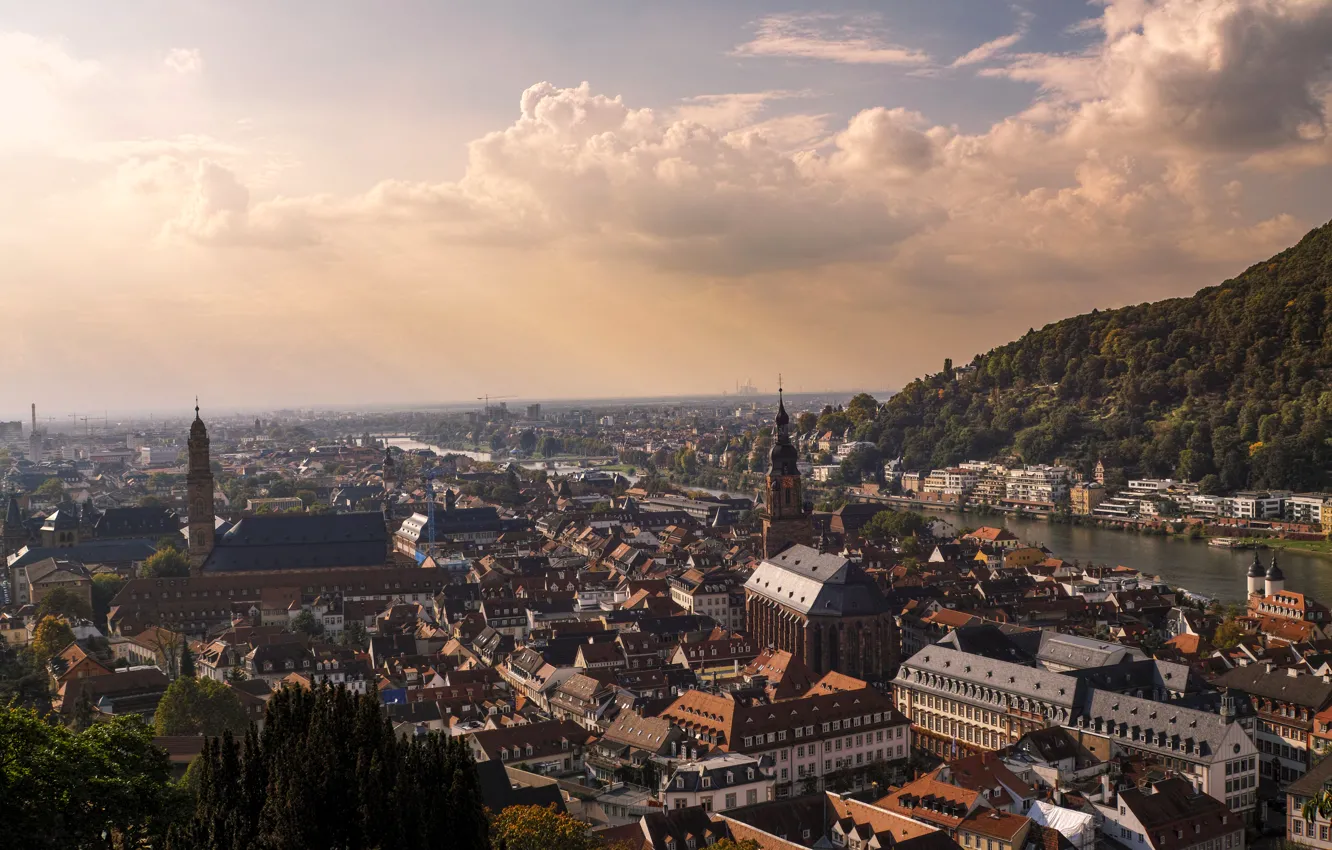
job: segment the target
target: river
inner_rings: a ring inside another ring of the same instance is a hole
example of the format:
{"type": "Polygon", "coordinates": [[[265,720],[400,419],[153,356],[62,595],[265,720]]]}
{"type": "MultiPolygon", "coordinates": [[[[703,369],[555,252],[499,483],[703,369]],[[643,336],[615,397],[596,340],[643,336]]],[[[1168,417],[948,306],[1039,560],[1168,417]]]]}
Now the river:
{"type": "MultiPolygon", "coordinates": [[[[1173,537],[1152,536],[1089,526],[1075,526],[1010,515],[1002,516],[925,511],[925,515],[943,518],[956,527],[1002,524],[1027,543],[1044,546],[1062,559],[1087,564],[1124,565],[1161,578],[1166,583],[1227,602],[1240,602],[1245,598],[1247,568],[1254,555],[1253,550],[1229,550],[1208,546],[1205,542],[1173,537]]],[[[1332,600],[1332,559],[1283,549],[1278,556],[1288,589],[1306,593],[1320,600],[1332,600]]],[[[1272,550],[1260,551],[1260,557],[1265,565],[1272,555],[1272,550]]]]}

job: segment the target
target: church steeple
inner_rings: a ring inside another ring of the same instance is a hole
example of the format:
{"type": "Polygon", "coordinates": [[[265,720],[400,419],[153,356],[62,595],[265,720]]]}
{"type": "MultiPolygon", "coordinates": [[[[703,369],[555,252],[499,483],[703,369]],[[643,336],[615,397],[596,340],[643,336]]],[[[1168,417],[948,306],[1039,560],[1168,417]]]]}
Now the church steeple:
{"type": "Polygon", "coordinates": [[[210,442],[205,424],[200,417],[198,401],[196,396],[195,418],[191,425],[188,443],[188,454],[189,458],[187,475],[188,505],[188,547],[191,563],[192,573],[198,574],[213,548],[215,536],[214,484],[210,455],[210,442]]]}
{"type": "Polygon", "coordinates": [[[770,454],[770,465],[766,480],[765,503],[762,518],[764,557],[771,557],[794,543],[809,545],[813,538],[812,524],[804,505],[801,474],[798,465],[798,452],[791,441],[789,431],[790,418],[784,405],[784,395],[779,383],[779,403],[775,421],[776,433],[770,454]]]}

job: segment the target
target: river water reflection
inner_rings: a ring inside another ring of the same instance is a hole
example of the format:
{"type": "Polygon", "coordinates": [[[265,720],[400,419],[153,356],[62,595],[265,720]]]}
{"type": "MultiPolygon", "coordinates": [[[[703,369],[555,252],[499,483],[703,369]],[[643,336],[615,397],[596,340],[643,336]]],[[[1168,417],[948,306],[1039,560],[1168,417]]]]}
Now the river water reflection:
{"type": "MultiPolygon", "coordinates": [[[[1012,516],[987,516],[946,512],[925,512],[931,516],[938,516],[959,527],[1002,524],[1026,542],[1045,546],[1065,561],[1128,566],[1160,577],[1169,584],[1224,601],[1242,601],[1246,592],[1246,571],[1254,553],[1250,550],[1230,550],[1212,547],[1201,541],[1145,535],[1086,526],[1074,526],[1012,516]]],[[[1307,593],[1320,600],[1332,600],[1332,558],[1281,550],[1279,558],[1287,589],[1307,593]]],[[[1265,565],[1270,558],[1272,551],[1261,551],[1260,556],[1265,565]]]]}

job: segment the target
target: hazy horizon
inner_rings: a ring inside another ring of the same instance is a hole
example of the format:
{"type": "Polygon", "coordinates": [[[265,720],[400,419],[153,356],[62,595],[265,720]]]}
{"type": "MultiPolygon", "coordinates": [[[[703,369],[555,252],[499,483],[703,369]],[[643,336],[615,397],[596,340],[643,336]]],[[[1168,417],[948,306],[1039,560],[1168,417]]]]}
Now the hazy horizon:
{"type": "Polygon", "coordinates": [[[443,4],[415,0],[337,7],[307,3],[0,2],[0,247],[6,328],[0,339],[5,417],[25,419],[29,401],[51,411],[168,410],[198,394],[213,409],[311,408],[339,398],[380,406],[405,398],[471,399],[491,391],[539,399],[715,394],[742,377],[785,375],[790,386],[899,386],[1068,315],[1193,293],[1283,249],[1331,216],[1332,0],[1191,0],[814,2],[539,3],[443,4]]]}

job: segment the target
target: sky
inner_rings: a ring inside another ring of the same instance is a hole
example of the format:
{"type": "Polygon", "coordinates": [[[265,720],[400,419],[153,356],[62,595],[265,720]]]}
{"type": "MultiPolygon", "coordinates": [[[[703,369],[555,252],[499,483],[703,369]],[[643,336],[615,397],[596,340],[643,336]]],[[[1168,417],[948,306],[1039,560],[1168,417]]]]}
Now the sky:
{"type": "Polygon", "coordinates": [[[1070,314],[1188,294],[1231,277],[1332,217],[1332,0],[882,0],[866,3],[740,0],[318,3],[238,0],[0,3],[0,418],[20,418],[34,400],[43,411],[186,409],[196,395],[215,408],[448,402],[484,395],[550,399],[720,392],[745,379],[770,392],[778,379],[804,390],[896,387],[1070,314]]]}

